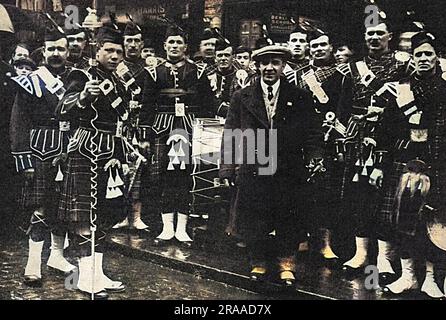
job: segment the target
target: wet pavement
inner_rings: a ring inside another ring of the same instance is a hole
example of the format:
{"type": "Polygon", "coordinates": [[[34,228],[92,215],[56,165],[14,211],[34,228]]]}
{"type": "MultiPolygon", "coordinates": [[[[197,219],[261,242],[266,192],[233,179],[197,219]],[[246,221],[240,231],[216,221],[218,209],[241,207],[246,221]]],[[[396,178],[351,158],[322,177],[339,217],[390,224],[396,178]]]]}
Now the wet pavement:
{"type": "MultiPolygon", "coordinates": [[[[267,296],[251,292],[246,290],[203,278],[198,275],[194,275],[154,264],[146,261],[128,257],[116,252],[107,252],[104,259],[106,274],[117,280],[124,282],[127,286],[127,291],[120,293],[110,294],[110,300],[253,300],[262,300],[269,299],[267,296]]],[[[43,288],[30,288],[22,283],[22,277],[26,260],[26,241],[24,237],[19,241],[1,241],[0,246],[0,261],[1,265],[0,276],[0,300],[88,300],[87,296],[72,290],[67,290],[64,285],[65,279],[64,275],[56,273],[42,264],[43,288]]],[[[43,261],[46,262],[49,252],[45,247],[43,261]]]]}
{"type": "MultiPolygon", "coordinates": [[[[175,241],[165,246],[158,247],[153,245],[153,240],[160,230],[155,230],[150,234],[140,234],[126,230],[115,232],[109,235],[108,244],[109,248],[104,257],[106,273],[115,280],[123,281],[127,286],[126,292],[110,294],[110,300],[291,300],[339,299],[344,300],[387,300],[380,289],[365,289],[366,275],[362,274],[354,279],[346,279],[339,269],[339,265],[326,266],[309,253],[299,254],[296,277],[296,286],[288,290],[279,285],[273,271],[265,282],[254,282],[249,279],[249,267],[246,249],[236,246],[235,242],[225,237],[208,237],[209,233],[198,228],[191,230],[195,240],[192,248],[185,248],[175,241]]],[[[24,221],[11,210],[3,214],[9,214],[7,222],[0,227],[0,299],[9,300],[85,300],[89,298],[82,294],[65,288],[65,276],[49,270],[43,262],[42,270],[44,284],[42,288],[30,288],[22,284],[22,280],[27,252],[27,237],[17,231],[17,221],[24,221]]],[[[408,300],[423,299],[421,295],[415,293],[398,298],[408,300]]],[[[47,242],[42,260],[46,262],[49,251],[47,242]]],[[[75,263],[70,257],[69,250],[66,255],[71,262],[75,263]]],[[[424,279],[421,274],[419,281],[424,279]]]]}
{"type": "Polygon", "coordinates": [[[280,299],[293,299],[306,300],[310,299],[349,300],[384,300],[395,299],[416,300],[425,298],[416,292],[399,298],[384,296],[381,289],[366,289],[366,274],[361,275],[347,279],[340,269],[340,265],[326,265],[308,253],[298,255],[298,262],[296,276],[296,287],[291,289],[284,289],[278,282],[273,273],[265,282],[255,282],[249,279],[249,266],[245,249],[237,247],[234,243],[224,243],[224,239],[214,242],[196,241],[193,248],[185,248],[175,241],[170,244],[156,247],[153,243],[153,238],[130,232],[121,231],[111,236],[109,242],[112,249],[127,255],[166,266],[205,278],[211,279],[265,295],[280,299]]]}

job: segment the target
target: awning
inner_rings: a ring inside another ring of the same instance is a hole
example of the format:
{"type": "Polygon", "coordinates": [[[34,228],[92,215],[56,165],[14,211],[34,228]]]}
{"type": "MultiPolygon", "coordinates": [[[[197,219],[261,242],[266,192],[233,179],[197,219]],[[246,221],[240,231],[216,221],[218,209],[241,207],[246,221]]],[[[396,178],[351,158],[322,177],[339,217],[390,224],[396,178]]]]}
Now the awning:
{"type": "Polygon", "coordinates": [[[14,33],[14,27],[11,19],[9,15],[9,14],[4,6],[0,4],[0,31],[11,33],[14,33]]]}

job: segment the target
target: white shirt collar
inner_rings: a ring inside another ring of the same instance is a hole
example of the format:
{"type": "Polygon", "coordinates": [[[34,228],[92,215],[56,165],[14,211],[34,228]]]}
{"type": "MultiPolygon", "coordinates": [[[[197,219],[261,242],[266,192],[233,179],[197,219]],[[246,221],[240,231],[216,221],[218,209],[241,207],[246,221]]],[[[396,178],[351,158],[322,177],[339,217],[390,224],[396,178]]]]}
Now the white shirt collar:
{"type": "Polygon", "coordinates": [[[266,84],[263,80],[262,78],[261,81],[260,81],[263,93],[266,95],[268,94],[268,87],[272,85],[273,91],[272,90],[274,97],[276,96],[279,89],[280,83],[281,80],[279,79],[275,84],[271,85],[266,84]]]}

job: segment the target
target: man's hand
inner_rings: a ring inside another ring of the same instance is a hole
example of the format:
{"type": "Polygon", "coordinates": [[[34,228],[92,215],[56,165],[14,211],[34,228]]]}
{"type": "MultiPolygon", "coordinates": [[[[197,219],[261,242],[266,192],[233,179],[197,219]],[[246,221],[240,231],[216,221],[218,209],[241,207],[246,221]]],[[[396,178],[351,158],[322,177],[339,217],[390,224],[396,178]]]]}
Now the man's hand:
{"type": "Polygon", "coordinates": [[[126,176],[130,173],[130,169],[128,164],[122,164],[122,167],[123,175],[126,176]]]}
{"type": "Polygon", "coordinates": [[[83,106],[89,103],[93,103],[98,97],[101,91],[100,87],[99,89],[100,81],[98,80],[89,80],[85,85],[84,89],[80,94],[80,102],[83,106]]]}
{"type": "Polygon", "coordinates": [[[235,187],[235,178],[227,178],[223,179],[223,182],[226,187],[235,187]]]}
{"type": "Polygon", "coordinates": [[[68,154],[66,153],[62,153],[62,154],[54,158],[52,162],[52,166],[55,167],[59,164],[62,164],[66,162],[68,158],[68,154]]]}
{"type": "Polygon", "coordinates": [[[325,173],[326,172],[326,168],[324,166],[323,162],[324,160],[320,158],[316,159],[313,159],[311,160],[309,165],[307,165],[307,168],[309,171],[310,176],[309,177],[307,180],[307,182],[312,183],[314,183],[316,179],[316,177],[325,173]]]}
{"type": "Polygon", "coordinates": [[[377,188],[381,188],[383,183],[384,174],[382,170],[378,169],[375,168],[372,172],[369,179],[369,184],[377,188]]]}
{"type": "Polygon", "coordinates": [[[149,158],[150,152],[150,143],[146,141],[141,141],[143,142],[139,142],[138,145],[140,152],[144,157],[149,158]]]}
{"type": "Polygon", "coordinates": [[[104,171],[106,171],[111,167],[113,168],[117,166],[119,168],[121,168],[121,162],[119,160],[115,159],[112,159],[110,160],[106,163],[104,167],[104,171]]]}

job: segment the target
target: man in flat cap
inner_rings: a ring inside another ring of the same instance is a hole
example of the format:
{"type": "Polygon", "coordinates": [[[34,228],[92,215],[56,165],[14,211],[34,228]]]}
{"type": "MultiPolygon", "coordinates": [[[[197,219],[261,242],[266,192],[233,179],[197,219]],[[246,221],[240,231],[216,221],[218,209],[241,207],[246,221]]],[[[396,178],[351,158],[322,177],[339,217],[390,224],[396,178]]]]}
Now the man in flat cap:
{"type": "Polygon", "coordinates": [[[253,56],[261,75],[253,85],[235,92],[231,100],[231,105],[226,120],[222,146],[220,177],[227,180],[227,184],[238,187],[237,213],[241,221],[240,227],[247,244],[250,257],[251,269],[250,277],[254,280],[264,278],[272,264],[278,264],[280,282],[287,286],[293,286],[295,282],[295,244],[299,242],[299,219],[301,200],[296,194],[300,194],[308,176],[308,172],[304,165],[311,161],[322,157],[322,134],[318,126],[311,95],[289,84],[281,75],[290,55],[289,49],[275,45],[267,45],[253,52],[253,56]],[[266,155],[267,151],[269,155],[266,162],[259,155],[266,155]],[[270,240],[269,234],[274,231],[276,236],[270,240]],[[236,175],[236,166],[240,167],[236,175]],[[273,257],[275,261],[270,261],[269,257],[273,257]]]}
{"type": "Polygon", "coordinates": [[[68,45],[66,36],[59,27],[46,30],[43,49],[44,65],[27,76],[23,75],[12,78],[18,85],[18,91],[11,115],[10,130],[12,154],[15,160],[17,172],[23,174],[25,181],[25,189],[23,202],[26,210],[31,214],[31,221],[27,233],[29,237],[29,249],[28,260],[25,270],[25,283],[32,286],[41,286],[41,258],[43,246],[47,233],[51,232],[51,255],[46,265],[66,273],[76,269],[63,256],[66,231],[65,227],[57,221],[57,205],[60,194],[59,190],[61,181],[63,177],[60,159],[62,154],[66,151],[70,127],[70,123],[66,121],[59,121],[55,116],[56,108],[65,91],[69,69],[65,66],[68,53],[68,45]]]}
{"type": "Polygon", "coordinates": [[[81,292],[93,295],[95,299],[107,299],[109,292],[126,290],[122,282],[112,280],[103,273],[104,240],[107,230],[123,218],[124,206],[123,194],[124,188],[122,167],[126,162],[129,152],[123,134],[129,114],[129,95],[124,85],[114,73],[124,57],[123,36],[115,25],[108,24],[98,29],[96,58],[97,66],[93,65],[84,70],[75,69],[70,74],[66,92],[58,107],[58,116],[74,118],[79,125],[69,145],[67,167],[58,213],[61,220],[69,226],[74,235],[74,243],[79,259],[79,275],[77,287],[81,292]],[[92,241],[95,241],[95,250],[91,253],[92,241]]]}
{"type": "MultiPolygon", "coordinates": [[[[444,241],[436,242],[437,247],[429,241],[426,232],[426,221],[428,226],[444,228],[446,221],[445,209],[446,173],[444,166],[446,158],[444,123],[446,115],[444,109],[445,103],[446,81],[439,64],[435,37],[430,33],[423,31],[412,36],[411,41],[416,72],[411,76],[403,79],[397,84],[398,93],[391,106],[385,109],[383,116],[382,137],[381,145],[388,151],[389,155],[384,176],[384,197],[378,214],[387,225],[394,235],[392,239],[397,246],[402,268],[402,274],[398,279],[385,287],[383,291],[398,295],[420,287],[415,273],[416,261],[426,262],[426,273],[421,291],[431,298],[437,299],[444,298],[445,293],[441,291],[435,281],[434,264],[444,261],[445,255],[444,241]]],[[[444,238],[444,230],[437,235],[444,238]]]]}

